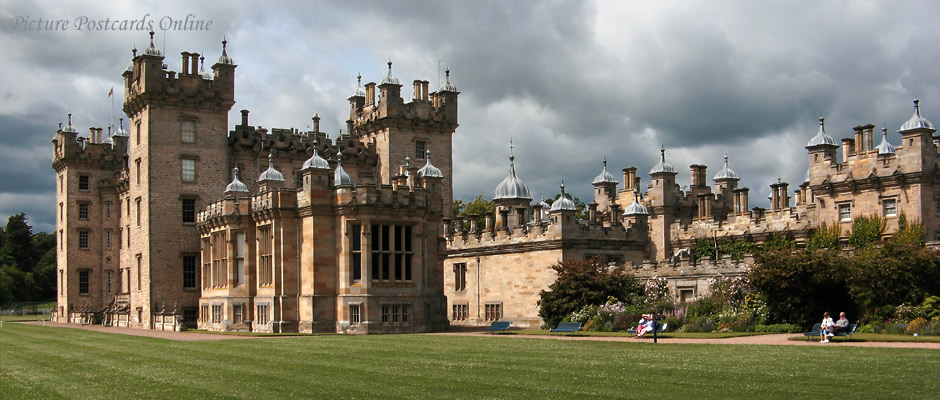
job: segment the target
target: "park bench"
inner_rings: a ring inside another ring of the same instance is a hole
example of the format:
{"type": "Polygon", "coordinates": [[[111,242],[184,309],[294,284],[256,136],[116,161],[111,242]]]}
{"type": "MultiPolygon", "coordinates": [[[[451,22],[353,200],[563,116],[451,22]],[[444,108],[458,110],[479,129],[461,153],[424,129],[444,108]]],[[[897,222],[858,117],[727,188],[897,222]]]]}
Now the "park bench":
{"type": "MultiPolygon", "coordinates": [[[[834,332],[834,337],[843,336],[851,337],[851,335],[855,333],[859,325],[860,324],[849,324],[846,329],[846,330],[834,332]]],[[[816,337],[820,337],[821,333],[820,328],[822,323],[816,323],[810,332],[805,332],[804,334],[808,339],[808,340],[816,337]]]]}
{"type": "Polygon", "coordinates": [[[662,333],[666,331],[668,328],[668,323],[661,324],[657,322],[656,324],[655,322],[655,330],[645,334],[643,337],[652,337],[657,336],[662,333]]]}
{"type": "Polygon", "coordinates": [[[550,333],[564,333],[579,332],[582,327],[582,323],[578,322],[561,322],[556,328],[550,329],[550,333]]]}
{"type": "Polygon", "coordinates": [[[485,327],[484,330],[486,332],[507,332],[512,322],[510,321],[493,321],[489,327],[485,327]]]}

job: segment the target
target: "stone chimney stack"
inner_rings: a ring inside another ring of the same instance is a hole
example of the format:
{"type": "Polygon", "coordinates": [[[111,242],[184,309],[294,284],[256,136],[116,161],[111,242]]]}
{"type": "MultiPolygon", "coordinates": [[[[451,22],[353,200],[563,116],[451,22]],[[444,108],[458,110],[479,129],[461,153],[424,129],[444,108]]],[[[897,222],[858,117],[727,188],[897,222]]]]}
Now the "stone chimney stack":
{"type": "Polygon", "coordinates": [[[189,61],[190,53],[185,51],[181,53],[181,57],[182,61],[181,66],[181,74],[186,74],[189,69],[189,61]]]}

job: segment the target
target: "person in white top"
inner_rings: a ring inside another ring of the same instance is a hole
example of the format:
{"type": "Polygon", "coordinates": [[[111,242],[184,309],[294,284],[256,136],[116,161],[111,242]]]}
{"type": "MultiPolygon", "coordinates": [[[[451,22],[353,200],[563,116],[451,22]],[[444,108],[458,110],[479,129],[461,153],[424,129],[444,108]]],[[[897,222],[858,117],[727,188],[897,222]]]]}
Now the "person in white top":
{"type": "Polygon", "coordinates": [[[828,312],[824,312],[823,319],[820,326],[821,339],[820,342],[823,343],[828,343],[831,335],[831,331],[834,324],[833,320],[828,312]]]}

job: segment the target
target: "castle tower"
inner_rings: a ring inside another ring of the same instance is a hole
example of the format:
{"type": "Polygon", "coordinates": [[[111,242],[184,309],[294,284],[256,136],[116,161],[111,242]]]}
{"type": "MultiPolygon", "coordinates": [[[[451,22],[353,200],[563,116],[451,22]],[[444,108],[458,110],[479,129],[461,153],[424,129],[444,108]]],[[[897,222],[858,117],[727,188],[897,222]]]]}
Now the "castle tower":
{"type": "Polygon", "coordinates": [[[67,125],[63,128],[61,123],[52,141],[54,148],[53,168],[56,172],[57,272],[57,320],[62,321],[72,321],[72,317],[79,318],[78,311],[92,309],[100,309],[111,303],[117,293],[121,292],[119,270],[120,222],[120,206],[118,194],[120,173],[126,162],[126,139],[121,128],[112,141],[102,143],[101,128],[90,128],[88,137],[81,137],[72,123],[72,116],[70,112],[67,125]]]}
{"type": "Polygon", "coordinates": [[[612,205],[617,200],[617,194],[616,190],[618,183],[616,179],[607,169],[607,160],[604,156],[603,165],[603,169],[600,174],[593,179],[592,184],[594,187],[594,202],[597,203],[597,212],[601,213],[605,213],[609,211],[612,205]]]}
{"type": "Polygon", "coordinates": [[[532,198],[529,190],[525,183],[517,177],[515,170],[513,148],[511,140],[510,142],[510,163],[508,175],[504,179],[495,189],[494,201],[496,208],[496,228],[503,229],[513,229],[523,224],[528,220],[525,216],[532,198]]]}
{"type": "MultiPolygon", "coordinates": [[[[938,159],[940,152],[933,136],[936,131],[932,123],[921,115],[919,99],[914,99],[914,110],[912,116],[902,125],[898,131],[902,138],[902,143],[896,150],[900,173],[917,173],[921,172],[926,175],[930,171],[934,171],[934,182],[937,182],[936,172],[940,166],[938,159]]],[[[931,185],[925,181],[923,183],[919,182],[912,187],[911,194],[919,199],[921,210],[907,210],[908,215],[924,215],[922,222],[926,227],[936,227],[940,226],[940,190],[936,184],[931,185]]],[[[934,240],[940,239],[940,229],[933,232],[934,240]]],[[[929,239],[931,234],[928,228],[927,235],[929,239]]]]}
{"type": "Polygon", "coordinates": [[[221,193],[227,180],[227,115],[234,103],[234,60],[227,55],[227,40],[222,41],[222,54],[212,68],[212,77],[201,75],[196,67],[199,54],[182,53],[182,68],[178,74],[166,68],[162,51],[154,45],[152,31],[150,46],[140,55],[134,54],[132,66],[123,74],[125,97],[123,109],[130,119],[129,159],[126,190],[120,193],[124,206],[122,216],[125,243],[121,251],[121,265],[125,275],[130,277],[128,288],[132,326],[149,327],[151,312],[164,304],[178,304],[186,319],[195,318],[200,290],[195,278],[200,249],[199,234],[195,228],[195,212],[221,193]]]}
{"type": "Polygon", "coordinates": [[[831,165],[837,164],[836,155],[839,146],[835,140],[825,132],[824,118],[819,117],[819,129],[816,135],[810,139],[805,147],[809,153],[810,184],[817,183],[820,181],[815,181],[816,177],[825,177],[829,175],[828,170],[831,165]]]}
{"type": "Polygon", "coordinates": [[[457,100],[459,93],[449,79],[450,70],[446,71],[447,81],[435,93],[428,93],[428,81],[414,80],[414,96],[411,102],[405,103],[401,96],[401,82],[392,74],[392,62],[388,61],[388,74],[379,83],[378,103],[375,98],[375,83],[368,83],[363,90],[360,76],[355,93],[348,98],[350,106],[350,116],[347,122],[348,133],[364,143],[374,144],[378,159],[375,175],[376,184],[389,185],[398,172],[399,161],[411,156],[416,163],[425,159],[427,149],[439,155],[436,162],[443,175],[443,197],[445,218],[451,218],[451,209],[449,205],[453,199],[453,179],[452,136],[458,125],[457,114],[457,100]]]}
{"type": "Polygon", "coordinates": [[[679,189],[675,181],[677,173],[673,166],[665,161],[665,149],[661,148],[661,161],[650,170],[652,182],[649,186],[648,191],[650,206],[650,215],[649,219],[651,255],[657,260],[664,260],[671,256],[671,235],[670,228],[676,217],[676,208],[679,196],[679,189]]]}

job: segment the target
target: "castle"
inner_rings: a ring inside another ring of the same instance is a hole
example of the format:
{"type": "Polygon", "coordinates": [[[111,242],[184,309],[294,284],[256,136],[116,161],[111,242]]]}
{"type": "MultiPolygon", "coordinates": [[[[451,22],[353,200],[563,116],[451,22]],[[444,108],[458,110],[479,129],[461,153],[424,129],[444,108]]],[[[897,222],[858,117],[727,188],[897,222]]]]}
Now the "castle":
{"type": "Polygon", "coordinates": [[[744,273],[747,264],[724,257],[709,263],[689,259],[688,250],[696,239],[730,237],[760,241],[771,233],[792,235],[799,244],[822,223],[850,226],[852,217],[869,214],[886,217],[889,235],[897,231],[897,217],[903,214],[923,221],[930,241],[940,240],[940,179],[936,132],[915,105],[914,114],[901,128],[902,145],[894,149],[883,136],[881,145],[873,146],[873,125],[855,127],[855,138],[843,139],[841,160],[836,159],[839,146],[826,132],[821,119],[819,131],[808,143],[809,168],[792,205],[787,182],[772,184],[771,208],[749,208],[748,189],[738,187],[739,176],[726,164],[714,177],[715,190],[708,185],[705,165],[692,165],[691,188],[681,191],[663,149],[644,194],[637,168],[624,168],[622,184],[602,164],[587,219],[577,219],[574,203],[563,196],[552,204],[536,203],[515,169],[511,148],[508,176],[495,189],[496,212],[468,222],[452,216],[452,137],[458,126],[458,94],[450,79],[435,92],[429,92],[429,81],[414,80],[412,101],[405,103],[391,64],[380,84],[360,82],[350,98],[346,131],[332,139],[320,129],[316,114],[310,132],[250,126],[247,110],[241,110],[241,121],[229,132],[228,113],[234,105],[235,64],[223,39],[221,55],[207,72],[201,55],[182,51],[180,72],[171,71],[152,42],[124,71],[124,110],[130,126],[106,137],[102,128],[91,128],[87,137],[80,136],[71,119],[55,133],[53,167],[57,173],[58,301],[55,320],[155,329],[181,329],[186,326],[221,331],[386,333],[434,331],[453,325],[479,325],[502,319],[523,326],[539,326],[537,297],[555,278],[550,266],[562,260],[598,258],[607,263],[628,263],[639,277],[665,276],[678,299],[691,299],[703,293],[709,276],[744,273]]]}

